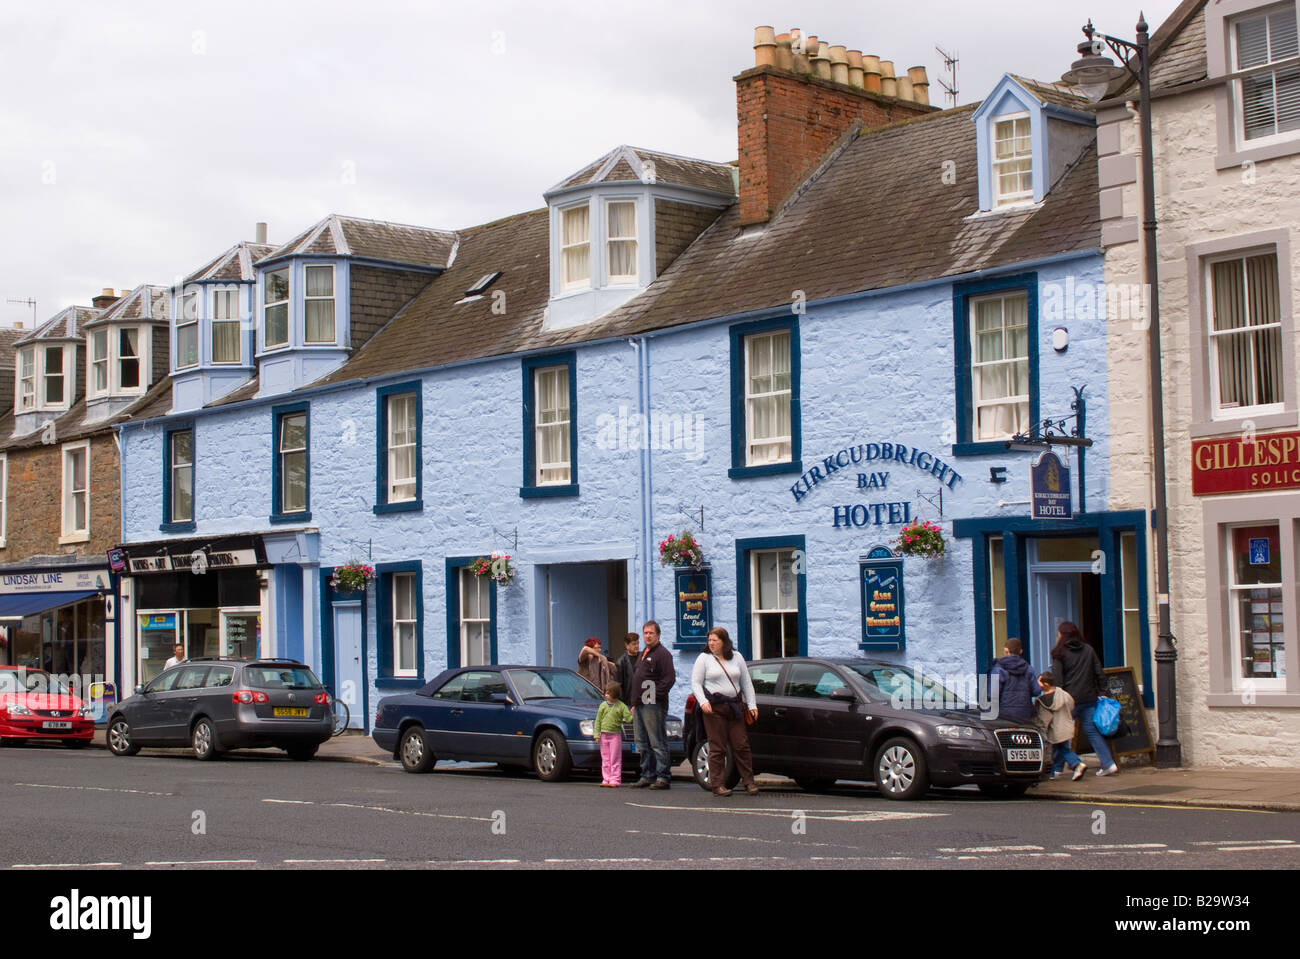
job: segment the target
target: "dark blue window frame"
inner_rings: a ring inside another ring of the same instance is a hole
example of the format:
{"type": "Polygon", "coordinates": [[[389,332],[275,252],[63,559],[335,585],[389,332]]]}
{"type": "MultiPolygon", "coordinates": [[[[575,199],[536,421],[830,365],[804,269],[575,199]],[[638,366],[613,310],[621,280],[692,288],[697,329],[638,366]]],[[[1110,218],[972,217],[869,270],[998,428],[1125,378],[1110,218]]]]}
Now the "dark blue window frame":
{"type": "Polygon", "coordinates": [[[730,329],[732,465],[727,474],[732,479],[803,473],[801,439],[801,370],[798,320],[791,318],[780,317],[734,325],[730,329]],[[745,341],[748,336],[786,329],[790,335],[791,365],[791,462],[750,466],[746,465],[747,433],[745,355],[745,341]]]}
{"type": "Polygon", "coordinates": [[[1006,440],[982,441],[973,441],[974,421],[970,300],[980,296],[1021,292],[1027,292],[1027,332],[1029,387],[1029,425],[1037,424],[1039,419],[1038,273],[1025,273],[954,285],[953,292],[954,316],[954,347],[957,441],[952,448],[952,456],[964,456],[1006,452],[1006,440]]]}
{"type": "Polygon", "coordinates": [[[417,380],[376,389],[377,455],[377,478],[376,501],[372,511],[376,514],[383,514],[401,512],[415,512],[423,510],[422,491],[423,458],[422,453],[422,383],[417,380]],[[389,429],[388,402],[391,397],[414,394],[415,403],[416,444],[415,449],[415,500],[392,503],[388,502],[388,451],[389,429]]]}
{"type": "Polygon", "coordinates": [[[272,406],[272,435],[271,439],[272,455],[272,513],[268,521],[277,524],[311,521],[311,435],[309,403],[298,403],[272,406]],[[305,473],[305,510],[288,513],[283,512],[281,498],[281,477],[280,426],[283,417],[298,413],[304,414],[306,468],[305,473]]]}
{"type": "Polygon", "coordinates": [[[163,444],[163,497],[162,520],[158,530],[167,533],[178,533],[191,532],[196,529],[196,518],[197,455],[196,432],[193,421],[185,421],[168,428],[164,433],[163,444]],[[173,522],[171,518],[172,514],[172,446],[174,434],[188,431],[191,435],[191,517],[189,521],[173,522]]]}
{"type": "MultiPolygon", "coordinates": [[[[447,617],[446,622],[447,664],[448,669],[458,668],[462,665],[460,653],[460,572],[480,557],[460,556],[446,558],[447,617]]],[[[498,664],[497,623],[497,587],[494,582],[489,588],[489,606],[490,660],[493,665],[498,664]]]]}
{"type": "Polygon", "coordinates": [[[579,496],[578,464],[576,352],[570,351],[525,359],[521,363],[522,374],[523,480],[519,495],[524,498],[579,496]],[[538,485],[536,478],[535,419],[535,370],[567,365],[569,386],[570,480],[569,484],[538,485]]]}
{"type": "Polygon", "coordinates": [[[761,537],[736,540],[737,626],[737,647],[746,660],[752,659],[752,622],[750,564],[750,553],[761,550],[790,549],[797,551],[796,562],[802,556],[805,572],[795,573],[798,604],[798,656],[807,656],[807,632],[808,616],[806,590],[806,556],[805,537],[801,535],[761,537]]]}
{"type": "Polygon", "coordinates": [[[375,684],[378,689],[419,689],[425,682],[423,584],[422,561],[407,561],[375,565],[376,594],[377,654],[378,673],[375,684]],[[394,675],[395,665],[394,661],[392,601],[393,597],[392,576],[400,573],[414,573],[414,585],[416,605],[416,653],[417,675],[413,677],[399,677],[394,675]]]}

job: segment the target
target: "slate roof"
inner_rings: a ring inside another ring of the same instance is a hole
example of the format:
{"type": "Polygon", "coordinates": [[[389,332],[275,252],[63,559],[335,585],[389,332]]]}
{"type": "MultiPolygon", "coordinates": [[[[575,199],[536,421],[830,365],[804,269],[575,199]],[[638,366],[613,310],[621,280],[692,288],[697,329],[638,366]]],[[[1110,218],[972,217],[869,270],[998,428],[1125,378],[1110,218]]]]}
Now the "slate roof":
{"type": "Polygon", "coordinates": [[[82,327],[94,318],[99,311],[92,307],[82,306],[69,306],[60,311],[30,332],[26,332],[13,344],[18,348],[39,340],[56,340],[83,339],[82,327]]]}
{"type": "Polygon", "coordinates": [[[14,328],[0,328],[0,410],[12,409],[14,398],[15,374],[14,346],[26,333],[26,329],[14,328]]]}
{"type": "Polygon", "coordinates": [[[269,256],[276,248],[269,244],[261,244],[245,241],[233,246],[186,277],[183,283],[218,281],[251,281],[255,279],[254,262],[269,256]]]}
{"type": "MultiPolygon", "coordinates": [[[[1206,48],[1205,0],[1184,0],[1151,35],[1151,81],[1153,94],[1206,78],[1208,71],[1206,48]]],[[[1122,77],[1110,89],[1108,96],[1135,97],[1138,93],[1138,83],[1122,77]]]]}
{"type": "MultiPolygon", "coordinates": [[[[85,421],[86,403],[83,395],[63,414],[54,418],[55,432],[60,443],[110,431],[114,426],[123,420],[138,416],[140,411],[147,408],[158,409],[160,397],[164,400],[159,411],[150,415],[160,415],[170,409],[171,397],[171,379],[165,376],[143,396],[130,406],[109,417],[96,420],[88,425],[85,421]]],[[[15,415],[10,401],[9,407],[0,418],[0,452],[33,448],[44,445],[42,439],[43,429],[38,428],[32,432],[16,438],[12,438],[15,422],[15,415]]]]}
{"type": "Polygon", "coordinates": [[[549,293],[548,215],[545,208],[463,231],[454,266],[437,278],[343,366],[317,383],[345,382],[478,358],[561,347],[583,341],[625,336],[702,320],[789,306],[794,290],[803,290],[808,301],[958,275],[1100,246],[1095,146],[1090,144],[1066,170],[1041,205],[989,214],[978,214],[976,135],[969,117],[978,104],[916,118],[857,135],[765,229],[744,231],[737,228],[738,205],[732,204],[648,289],[599,320],[576,328],[549,332],[542,329],[549,293]],[[463,293],[479,276],[498,270],[504,271],[492,288],[506,294],[506,314],[493,315],[491,296],[465,300],[463,293]],[[936,172],[936,156],[955,161],[959,182],[948,186],[936,172]]]}
{"type": "Polygon", "coordinates": [[[153,322],[168,322],[170,315],[170,290],[166,287],[157,285],[145,284],[137,287],[101,311],[83,325],[88,328],[102,325],[112,322],[138,321],[153,322]]]}
{"type": "Polygon", "coordinates": [[[451,231],[334,215],[330,215],[261,258],[262,262],[291,255],[317,254],[364,257],[423,267],[446,267],[456,243],[456,234],[451,231]]]}
{"type": "Polygon", "coordinates": [[[641,181],[647,164],[653,164],[654,183],[698,189],[726,195],[735,195],[733,165],[690,158],[624,145],[620,145],[600,159],[588,165],[546,191],[546,195],[568,188],[604,182],[641,181]]]}
{"type": "Polygon", "coordinates": [[[1032,95],[1045,105],[1053,105],[1080,112],[1087,112],[1091,104],[1089,100],[1072,92],[1071,88],[1063,84],[1038,81],[1013,74],[1009,75],[1020,84],[1032,95]]]}

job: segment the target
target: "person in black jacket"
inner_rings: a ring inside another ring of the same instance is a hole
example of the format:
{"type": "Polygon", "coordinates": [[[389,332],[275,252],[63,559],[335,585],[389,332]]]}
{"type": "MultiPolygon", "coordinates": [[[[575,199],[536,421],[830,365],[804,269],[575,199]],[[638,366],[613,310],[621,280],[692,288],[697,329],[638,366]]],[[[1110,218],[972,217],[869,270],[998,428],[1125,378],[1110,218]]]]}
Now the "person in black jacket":
{"type": "Polygon", "coordinates": [[[625,654],[618,659],[615,665],[615,679],[621,686],[621,700],[630,707],[632,703],[632,685],[639,651],[640,635],[634,632],[628,632],[625,638],[625,654]]]}
{"type": "Polygon", "coordinates": [[[1097,776],[1115,775],[1118,771],[1105,739],[1096,728],[1093,717],[1104,679],[1101,663],[1074,623],[1066,621],[1058,625],[1058,641],[1052,652],[1055,673],[1060,679],[1060,684],[1075,701],[1074,715],[1097,756],[1100,766],[1097,776]]]}
{"type": "Polygon", "coordinates": [[[998,718],[1021,722],[1030,722],[1034,717],[1033,699],[1040,695],[1041,691],[1034,674],[1023,654],[1023,646],[1018,638],[1009,637],[1004,644],[1004,656],[994,661],[990,673],[991,680],[996,679],[998,718]]]}
{"type": "Polygon", "coordinates": [[[633,785],[658,789],[670,789],[671,771],[666,724],[669,694],[676,679],[672,655],[660,642],[660,626],[652,619],[644,624],[642,633],[646,648],[637,659],[634,673],[631,704],[637,753],[642,757],[641,778],[633,785]]]}

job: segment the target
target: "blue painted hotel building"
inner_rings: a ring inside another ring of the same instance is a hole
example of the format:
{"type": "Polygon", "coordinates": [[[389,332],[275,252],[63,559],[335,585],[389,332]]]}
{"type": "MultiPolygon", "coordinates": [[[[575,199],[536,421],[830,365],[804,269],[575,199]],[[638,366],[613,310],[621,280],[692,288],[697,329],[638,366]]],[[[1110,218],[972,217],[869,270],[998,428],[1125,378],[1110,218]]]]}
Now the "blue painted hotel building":
{"type": "Polygon", "coordinates": [[[728,627],[745,656],[867,653],[959,677],[984,672],[1007,636],[1020,636],[1034,665],[1043,668],[1059,620],[1077,621],[1109,665],[1132,665],[1148,677],[1143,515],[1110,501],[1105,320],[1093,117],[1063,90],[1007,75],[982,105],[945,111],[780,67],[759,66],[737,77],[742,122],[737,166],[621,146],[545,192],[544,208],[455,232],[331,215],[284,244],[239,243],[197,270],[173,290],[172,374],[120,430],[123,478],[122,677],[125,688],[156,674],[167,646],[180,640],[194,656],[258,652],[306,659],[353,708],[354,724],[368,729],[378,696],[423,684],[448,666],[521,661],[574,667],[582,641],[594,635],[617,657],[624,633],[657,618],[680,674],[670,708],[680,712],[691,665],[709,624],[728,627]],[[809,120],[744,106],[775,91],[842,107],[830,145],[799,159],[796,178],[783,186],[769,145],[809,120]],[[1093,443],[1062,451],[1057,487],[1071,491],[1071,518],[1032,519],[1029,469],[1039,453],[1007,449],[1009,439],[1037,435],[1048,418],[1093,443]],[[940,524],[949,548],[941,560],[895,555],[901,528],[918,518],[940,524]],[[703,545],[704,570],[661,567],[659,542],[686,529],[703,545]],[[375,580],[361,593],[333,588],[333,570],[353,560],[375,566],[375,580]],[[472,573],[471,562],[508,553],[517,575],[505,587],[472,573]]]}

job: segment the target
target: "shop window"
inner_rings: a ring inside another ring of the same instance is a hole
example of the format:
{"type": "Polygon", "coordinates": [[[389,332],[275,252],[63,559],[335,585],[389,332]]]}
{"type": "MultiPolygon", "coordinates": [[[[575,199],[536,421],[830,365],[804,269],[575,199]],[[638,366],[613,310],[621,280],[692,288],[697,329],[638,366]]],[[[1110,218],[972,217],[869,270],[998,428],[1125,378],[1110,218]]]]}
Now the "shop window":
{"type": "Polygon", "coordinates": [[[957,443],[953,447],[954,456],[1005,451],[1005,441],[1032,428],[1038,417],[1037,276],[1031,274],[954,286],[954,354],[955,358],[957,443]]]}
{"type": "Polygon", "coordinates": [[[377,391],[377,473],[377,495],[374,513],[421,510],[422,506],[422,476],[421,441],[422,409],[420,384],[416,382],[382,388],[377,391]]]}
{"type": "Polygon", "coordinates": [[[754,659],[807,655],[807,630],[804,537],[796,536],[767,538],[737,541],[738,613],[738,645],[745,656],[754,659]]]}
{"type": "Polygon", "coordinates": [[[495,664],[497,660],[496,585],[489,577],[477,577],[469,568],[476,557],[448,557],[446,564],[447,620],[446,626],[448,667],[495,664]]]}
{"type": "Polygon", "coordinates": [[[524,431],[524,482],[519,494],[524,497],[577,495],[576,354],[566,354],[523,361],[524,431]]]}
{"type": "Polygon", "coordinates": [[[164,518],[160,529],[165,532],[181,532],[193,530],[195,526],[194,499],[194,466],[195,462],[194,431],[192,426],[166,431],[164,439],[164,489],[163,506],[164,518]]]}
{"type": "Polygon", "coordinates": [[[309,497],[310,481],[309,412],[306,404],[273,407],[272,466],[272,485],[273,497],[271,523],[310,521],[309,497]]]}
{"type": "Polygon", "coordinates": [[[802,472],[799,410],[800,370],[798,327],[794,321],[778,320],[739,325],[731,328],[732,442],[732,478],[802,472]]]}
{"type": "Polygon", "coordinates": [[[1228,531],[1228,586],[1232,676],[1236,689],[1249,681],[1259,688],[1284,689],[1286,673],[1284,633],[1282,559],[1279,523],[1232,527],[1228,531]]]}
{"type": "Polygon", "coordinates": [[[380,678],[389,681],[386,685],[422,685],[424,671],[422,565],[418,561],[376,565],[377,584],[376,608],[379,630],[378,652],[380,678]]]}
{"type": "Polygon", "coordinates": [[[88,490],[90,449],[88,441],[64,445],[63,451],[62,541],[89,539],[89,513],[90,507],[88,490]]]}

